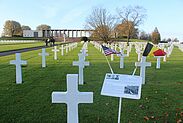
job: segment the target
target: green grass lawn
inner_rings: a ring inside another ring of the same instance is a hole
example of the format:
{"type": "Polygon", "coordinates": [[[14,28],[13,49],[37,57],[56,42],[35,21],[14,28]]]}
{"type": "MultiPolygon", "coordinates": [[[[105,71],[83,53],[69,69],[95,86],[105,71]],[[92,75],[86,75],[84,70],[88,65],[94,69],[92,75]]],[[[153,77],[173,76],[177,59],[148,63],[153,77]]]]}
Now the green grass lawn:
{"type": "MultiPolygon", "coordinates": [[[[31,43],[0,43],[0,52],[3,51],[13,50],[18,49],[27,48],[39,46],[45,46],[45,43],[43,42],[33,42],[31,43]]],[[[60,44],[60,42],[55,42],[55,44],[60,44]]]]}
{"type": "MultiPolygon", "coordinates": [[[[47,67],[43,69],[41,66],[41,57],[37,54],[42,51],[40,50],[22,53],[22,59],[28,61],[28,65],[23,67],[23,79],[24,83],[20,85],[15,85],[15,66],[9,64],[9,61],[15,59],[15,55],[0,57],[0,122],[5,123],[11,123],[16,122],[25,123],[29,122],[36,123],[34,122],[51,123],[66,123],[67,115],[66,104],[51,104],[51,93],[54,91],[66,91],[66,74],[78,74],[78,67],[72,65],[72,61],[78,60],[77,54],[82,47],[80,43],[79,47],[68,53],[63,56],[59,56],[59,60],[53,60],[53,53],[49,47],[47,50],[50,54],[47,58],[47,67]]],[[[123,99],[121,121],[123,123],[141,123],[145,122],[152,123],[176,123],[179,119],[183,120],[183,61],[183,53],[177,48],[175,48],[171,56],[167,60],[167,62],[161,62],[161,69],[155,69],[156,59],[151,57],[147,59],[147,60],[152,62],[152,66],[146,70],[146,85],[143,85],[142,91],[142,95],[140,100],[123,99]]],[[[86,83],[83,86],[79,85],[79,91],[84,92],[94,92],[94,104],[79,104],[79,123],[117,123],[118,107],[118,98],[105,96],[100,95],[101,90],[105,74],[111,72],[104,56],[90,44],[88,50],[89,50],[87,59],[90,63],[90,65],[84,69],[84,79],[86,83]]],[[[129,57],[125,58],[125,69],[119,69],[119,58],[115,56],[115,60],[111,64],[115,73],[126,74],[132,74],[135,67],[134,65],[137,60],[137,55],[133,49],[129,57]]],[[[139,76],[139,68],[135,74],[139,76]]]]}

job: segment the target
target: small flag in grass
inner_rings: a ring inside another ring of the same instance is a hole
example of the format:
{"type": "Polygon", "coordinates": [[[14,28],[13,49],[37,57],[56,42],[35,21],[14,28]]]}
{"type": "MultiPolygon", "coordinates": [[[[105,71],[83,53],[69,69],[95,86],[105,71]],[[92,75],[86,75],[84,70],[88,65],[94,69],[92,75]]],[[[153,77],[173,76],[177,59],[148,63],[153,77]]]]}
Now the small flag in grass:
{"type": "Polygon", "coordinates": [[[105,46],[101,45],[106,56],[108,55],[115,54],[119,54],[121,53],[117,51],[109,48],[105,46]]]}
{"type": "Polygon", "coordinates": [[[159,49],[153,52],[154,56],[165,56],[166,55],[166,51],[165,53],[162,49],[159,49]]]}

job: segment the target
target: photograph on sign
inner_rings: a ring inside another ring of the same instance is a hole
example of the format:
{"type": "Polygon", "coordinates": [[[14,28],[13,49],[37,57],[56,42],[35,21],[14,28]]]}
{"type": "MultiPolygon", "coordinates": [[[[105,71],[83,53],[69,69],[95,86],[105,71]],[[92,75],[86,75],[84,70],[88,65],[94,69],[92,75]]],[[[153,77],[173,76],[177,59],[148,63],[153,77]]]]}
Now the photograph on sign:
{"type": "Polygon", "coordinates": [[[141,95],[141,90],[142,78],[140,76],[136,76],[120,74],[111,74],[107,73],[105,77],[104,82],[102,88],[101,95],[110,96],[126,98],[135,99],[140,99],[141,95]]]}

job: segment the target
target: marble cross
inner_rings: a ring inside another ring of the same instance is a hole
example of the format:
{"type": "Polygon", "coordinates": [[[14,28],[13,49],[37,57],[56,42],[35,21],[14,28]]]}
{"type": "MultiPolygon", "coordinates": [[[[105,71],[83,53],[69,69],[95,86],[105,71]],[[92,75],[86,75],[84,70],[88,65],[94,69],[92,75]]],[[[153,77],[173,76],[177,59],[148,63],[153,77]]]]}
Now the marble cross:
{"type": "Polygon", "coordinates": [[[67,91],[65,92],[52,92],[52,103],[66,103],[67,105],[67,123],[79,123],[78,108],[78,104],[81,103],[93,103],[93,92],[79,92],[78,89],[78,74],[67,74],[67,91]]]}
{"type": "Polygon", "coordinates": [[[65,49],[66,49],[66,53],[68,53],[68,48],[69,48],[68,44],[66,44],[65,49]]]}
{"type": "Polygon", "coordinates": [[[50,55],[47,53],[46,52],[45,48],[42,48],[42,53],[40,53],[38,54],[42,56],[42,67],[46,67],[46,56],[50,55]]]}
{"type": "Polygon", "coordinates": [[[82,54],[84,58],[85,61],[85,57],[89,55],[85,52],[89,51],[87,49],[83,49],[79,51],[82,53],[82,54]]]}
{"type": "MultiPolygon", "coordinates": [[[[114,61],[114,54],[111,54],[111,61],[114,61]]],[[[112,43],[111,45],[111,49],[114,49],[114,47],[112,43]]]]}
{"type": "Polygon", "coordinates": [[[160,69],[160,66],[161,58],[165,57],[163,56],[155,56],[153,57],[157,58],[156,68],[159,69],[160,69]]]}
{"type": "Polygon", "coordinates": [[[54,52],[54,60],[57,60],[57,52],[59,52],[59,49],[58,51],[57,46],[54,46],[54,49],[51,50],[54,52]]]}
{"type": "Polygon", "coordinates": [[[120,68],[124,68],[124,57],[128,56],[125,54],[124,53],[122,49],[120,50],[121,54],[118,54],[116,55],[120,57],[120,68]]]}
{"type": "Polygon", "coordinates": [[[16,66],[16,84],[21,84],[22,82],[22,70],[21,65],[26,65],[27,63],[27,61],[25,61],[21,60],[21,54],[19,53],[14,54],[16,55],[16,60],[12,60],[11,59],[10,64],[15,64],[16,66]]]}
{"type": "Polygon", "coordinates": [[[135,66],[140,66],[140,75],[142,78],[142,84],[145,84],[145,73],[146,67],[151,66],[151,63],[150,62],[146,62],[146,58],[147,57],[143,56],[142,55],[141,62],[135,62],[135,66]]]}
{"type": "Polygon", "coordinates": [[[141,58],[141,54],[144,52],[139,49],[137,49],[136,52],[138,55],[138,60],[139,62],[141,58]]]}
{"type": "Polygon", "coordinates": [[[89,66],[89,62],[86,62],[84,59],[84,58],[83,54],[79,53],[78,55],[79,57],[79,61],[73,61],[73,66],[78,66],[79,68],[79,84],[82,85],[85,83],[82,81],[84,81],[83,70],[85,66],[89,66]]]}
{"type": "Polygon", "coordinates": [[[63,57],[64,53],[64,48],[65,50],[64,45],[61,45],[60,50],[61,48],[61,54],[63,57]]]}

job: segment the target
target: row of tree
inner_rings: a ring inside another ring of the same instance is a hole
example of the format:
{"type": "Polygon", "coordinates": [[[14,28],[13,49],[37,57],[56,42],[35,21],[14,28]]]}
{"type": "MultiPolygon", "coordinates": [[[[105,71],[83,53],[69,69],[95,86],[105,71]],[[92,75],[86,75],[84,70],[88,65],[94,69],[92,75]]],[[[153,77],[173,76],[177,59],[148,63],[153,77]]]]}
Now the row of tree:
{"type": "MultiPolygon", "coordinates": [[[[89,29],[94,30],[92,37],[105,41],[105,42],[110,41],[111,38],[127,38],[127,44],[131,38],[138,38],[139,32],[138,28],[144,21],[147,15],[146,16],[146,11],[143,7],[137,6],[133,7],[131,6],[127,6],[129,7],[124,7],[120,9],[117,9],[117,15],[114,16],[109,13],[105,8],[95,8],[93,9],[91,14],[87,17],[86,22],[86,28],[89,29]]],[[[153,34],[145,34],[145,32],[142,32],[140,38],[146,40],[151,40],[155,43],[157,44],[161,39],[160,38],[160,34],[157,28],[155,28],[154,32],[151,33],[153,34]]]]}
{"type": "MultiPolygon", "coordinates": [[[[20,26],[22,25],[18,22],[13,20],[7,20],[6,22],[5,20],[4,29],[3,27],[2,37],[22,37],[23,35],[23,30],[30,30],[32,29],[28,26],[24,25],[20,26]]],[[[51,26],[44,24],[40,24],[42,25],[38,25],[36,28],[36,30],[47,30],[51,29],[51,26]]]]}

